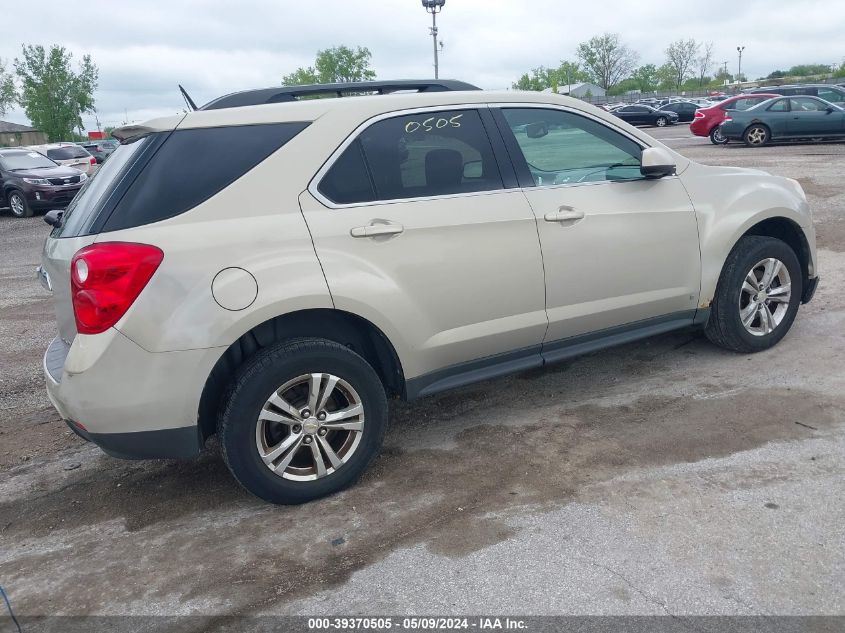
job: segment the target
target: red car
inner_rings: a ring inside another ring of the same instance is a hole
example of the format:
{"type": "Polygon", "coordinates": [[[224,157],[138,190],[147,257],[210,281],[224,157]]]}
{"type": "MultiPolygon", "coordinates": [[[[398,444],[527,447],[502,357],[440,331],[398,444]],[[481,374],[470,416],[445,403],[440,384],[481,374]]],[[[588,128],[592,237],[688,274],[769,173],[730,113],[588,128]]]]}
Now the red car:
{"type": "Polygon", "coordinates": [[[719,127],[726,117],[728,110],[745,110],[762,102],[781,95],[763,93],[737,95],[724,100],[715,105],[697,110],[694,119],[690,125],[690,131],[697,136],[708,136],[713,144],[724,144],[729,141],[719,132],[719,127]]]}

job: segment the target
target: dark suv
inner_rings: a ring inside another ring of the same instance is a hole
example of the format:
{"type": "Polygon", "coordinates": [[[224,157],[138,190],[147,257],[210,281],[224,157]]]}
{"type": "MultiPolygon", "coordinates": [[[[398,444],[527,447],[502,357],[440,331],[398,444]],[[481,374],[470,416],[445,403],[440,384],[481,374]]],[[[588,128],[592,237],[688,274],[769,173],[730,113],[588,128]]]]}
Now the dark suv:
{"type": "Polygon", "coordinates": [[[9,206],[14,217],[30,217],[35,209],[62,209],[68,205],[87,179],[85,174],[74,168],[60,166],[44,156],[32,150],[13,148],[0,149],[0,207],[9,206]]]}
{"type": "Polygon", "coordinates": [[[748,92],[757,93],[770,93],[788,96],[805,95],[816,96],[829,102],[841,106],[845,105],[845,89],[836,85],[824,84],[802,84],[800,85],[787,85],[756,88],[748,92]]]}

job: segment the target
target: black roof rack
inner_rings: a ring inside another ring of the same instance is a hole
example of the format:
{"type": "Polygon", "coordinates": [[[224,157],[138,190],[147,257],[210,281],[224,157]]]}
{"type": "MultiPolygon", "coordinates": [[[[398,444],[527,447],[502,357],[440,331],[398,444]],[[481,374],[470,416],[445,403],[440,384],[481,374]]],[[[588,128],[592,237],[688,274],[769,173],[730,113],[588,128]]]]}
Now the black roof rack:
{"type": "Polygon", "coordinates": [[[332,95],[341,97],[346,93],[368,93],[387,94],[399,91],[436,92],[449,91],[481,90],[477,86],[457,80],[394,80],[390,81],[374,81],[307,85],[280,87],[242,91],[220,97],[202,106],[199,110],[209,110],[274,103],[292,102],[301,97],[309,96],[332,95]]]}

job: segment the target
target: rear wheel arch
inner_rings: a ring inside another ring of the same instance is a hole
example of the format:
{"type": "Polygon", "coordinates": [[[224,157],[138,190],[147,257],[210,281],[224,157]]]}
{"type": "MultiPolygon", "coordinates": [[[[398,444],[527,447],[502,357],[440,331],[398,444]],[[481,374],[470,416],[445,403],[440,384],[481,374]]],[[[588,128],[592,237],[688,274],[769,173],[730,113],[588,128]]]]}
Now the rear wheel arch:
{"type": "Polygon", "coordinates": [[[322,308],[297,311],[272,318],[252,328],[235,341],[218,360],[205,383],[199,403],[198,420],[203,440],[216,433],[218,413],[224,396],[239,367],[264,349],[287,340],[302,338],[323,339],[343,345],[353,350],[370,364],[378,375],[388,394],[401,397],[405,397],[405,379],[400,360],[393,345],[383,332],[371,322],[357,315],[341,310],[322,308]]]}

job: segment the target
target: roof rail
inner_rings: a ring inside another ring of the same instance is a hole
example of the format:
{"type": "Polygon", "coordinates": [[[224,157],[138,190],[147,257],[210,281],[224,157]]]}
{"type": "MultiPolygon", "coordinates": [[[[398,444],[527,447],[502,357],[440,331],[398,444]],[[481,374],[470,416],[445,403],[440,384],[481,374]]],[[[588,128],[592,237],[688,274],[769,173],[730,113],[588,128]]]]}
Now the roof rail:
{"type": "Polygon", "coordinates": [[[368,93],[387,94],[399,91],[436,92],[449,91],[481,90],[477,86],[457,80],[391,80],[339,83],[300,85],[242,91],[220,97],[202,106],[199,110],[211,110],[254,105],[289,102],[295,101],[302,97],[328,95],[342,96],[346,93],[368,93]]]}

